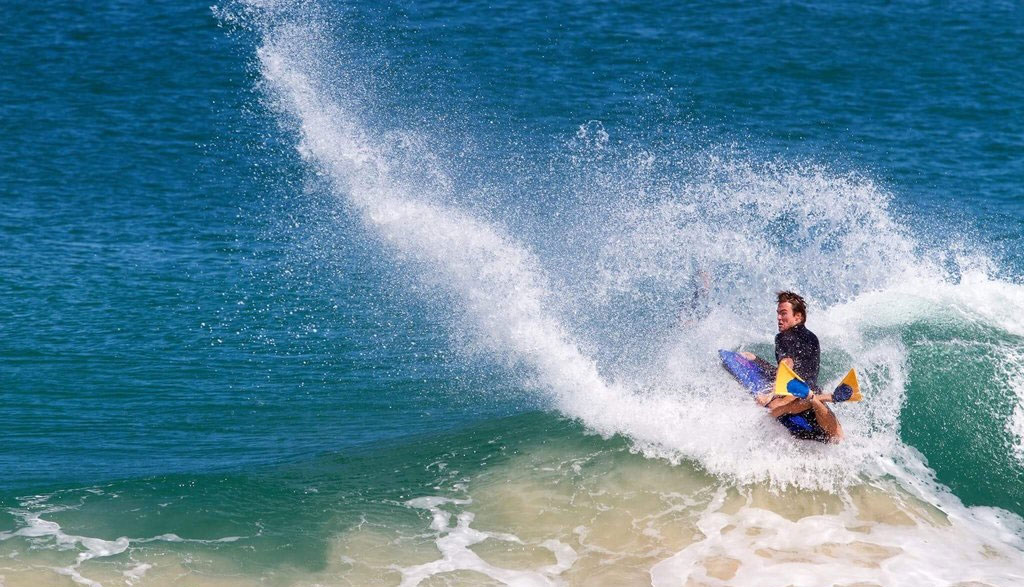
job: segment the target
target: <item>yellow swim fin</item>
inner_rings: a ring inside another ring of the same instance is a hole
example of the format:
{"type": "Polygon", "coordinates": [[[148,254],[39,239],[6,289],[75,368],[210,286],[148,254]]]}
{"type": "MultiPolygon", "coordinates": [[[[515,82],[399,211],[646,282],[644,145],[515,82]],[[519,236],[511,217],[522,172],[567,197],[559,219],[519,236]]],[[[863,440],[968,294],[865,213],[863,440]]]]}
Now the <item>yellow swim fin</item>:
{"type": "Polygon", "coordinates": [[[777,372],[774,389],[774,395],[792,395],[802,399],[807,397],[811,391],[809,387],[786,363],[780,363],[777,372]]]}
{"type": "Polygon", "coordinates": [[[851,369],[832,393],[832,397],[835,402],[844,402],[848,401],[853,402],[861,401],[863,398],[859,388],[859,383],[854,369],[851,369]]]}

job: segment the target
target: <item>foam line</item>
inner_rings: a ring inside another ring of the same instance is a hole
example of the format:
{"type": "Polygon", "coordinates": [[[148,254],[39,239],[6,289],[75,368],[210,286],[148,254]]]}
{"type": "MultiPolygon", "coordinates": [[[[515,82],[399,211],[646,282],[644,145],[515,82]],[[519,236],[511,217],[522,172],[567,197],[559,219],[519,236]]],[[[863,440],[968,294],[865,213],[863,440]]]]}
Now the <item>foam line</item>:
{"type": "Polygon", "coordinates": [[[456,526],[450,527],[451,514],[440,508],[445,504],[468,505],[471,500],[456,500],[440,497],[424,497],[410,500],[405,505],[430,511],[432,519],[431,528],[439,534],[435,542],[442,555],[440,559],[412,567],[398,568],[402,575],[401,587],[413,587],[434,575],[461,570],[475,571],[508,585],[527,587],[546,587],[562,584],[555,578],[573,565],[575,558],[575,551],[567,545],[556,540],[546,540],[541,546],[552,551],[556,558],[556,564],[544,566],[536,571],[505,569],[488,563],[469,548],[474,545],[490,539],[523,544],[519,538],[511,534],[480,531],[469,527],[475,517],[472,512],[464,511],[456,516],[456,526]]]}

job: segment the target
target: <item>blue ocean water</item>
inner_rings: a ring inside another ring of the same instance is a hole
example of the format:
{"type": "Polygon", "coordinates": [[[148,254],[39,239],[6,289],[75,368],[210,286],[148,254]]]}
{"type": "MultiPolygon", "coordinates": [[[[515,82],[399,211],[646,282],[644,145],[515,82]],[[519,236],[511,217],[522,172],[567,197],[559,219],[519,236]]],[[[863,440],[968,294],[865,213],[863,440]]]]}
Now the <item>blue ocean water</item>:
{"type": "MultiPolygon", "coordinates": [[[[0,584],[219,582],[419,584],[434,579],[472,584],[615,581],[696,577],[664,527],[658,557],[604,576],[589,566],[599,552],[654,552],[646,545],[586,546],[600,531],[596,511],[632,511],[638,496],[697,487],[682,510],[694,513],[732,491],[748,496],[747,508],[786,512],[785,500],[764,506],[758,492],[796,491],[808,503],[857,502],[863,485],[977,524],[1017,553],[1024,505],[1024,298],[1022,248],[1024,164],[1024,12],[1015,4],[714,3],[232,2],[218,5],[122,2],[94,6],[46,1],[8,7],[0,56],[0,195],[0,418],[5,430],[0,460],[0,584]],[[776,440],[770,421],[731,400],[714,349],[743,347],[771,354],[773,290],[796,287],[811,300],[810,325],[824,341],[823,378],[838,378],[852,363],[866,376],[867,401],[841,408],[849,442],[818,454],[796,444],[767,459],[745,451],[776,440]],[[429,563],[471,524],[539,546],[544,555],[476,552],[491,564],[447,579],[429,563]],[[538,521],[554,508],[494,488],[525,483],[524,467],[544,486],[621,499],[566,515],[562,535],[538,521]],[[442,510],[458,513],[461,526],[430,526],[442,510]],[[733,425],[707,423],[706,410],[733,425]]],[[[727,582],[759,567],[724,547],[740,569],[706,571],[727,582]]],[[[991,584],[1010,584],[1024,574],[1018,560],[985,576],[991,584]]],[[[642,542],[639,517],[609,524],[642,542]]],[[[939,540],[913,509],[921,541],[939,540]]],[[[932,568],[923,554],[907,565],[932,568]]]]}

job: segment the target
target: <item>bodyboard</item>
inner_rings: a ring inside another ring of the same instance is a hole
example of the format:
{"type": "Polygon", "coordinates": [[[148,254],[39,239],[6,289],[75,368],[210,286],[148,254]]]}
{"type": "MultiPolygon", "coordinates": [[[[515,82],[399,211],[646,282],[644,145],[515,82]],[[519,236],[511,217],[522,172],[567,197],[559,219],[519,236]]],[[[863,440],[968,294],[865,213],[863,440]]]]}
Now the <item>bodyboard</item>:
{"type": "Polygon", "coordinates": [[[719,354],[725,369],[753,395],[770,392],[774,383],[774,374],[766,373],[763,367],[757,363],[745,358],[738,353],[726,350],[719,350],[719,354]]]}

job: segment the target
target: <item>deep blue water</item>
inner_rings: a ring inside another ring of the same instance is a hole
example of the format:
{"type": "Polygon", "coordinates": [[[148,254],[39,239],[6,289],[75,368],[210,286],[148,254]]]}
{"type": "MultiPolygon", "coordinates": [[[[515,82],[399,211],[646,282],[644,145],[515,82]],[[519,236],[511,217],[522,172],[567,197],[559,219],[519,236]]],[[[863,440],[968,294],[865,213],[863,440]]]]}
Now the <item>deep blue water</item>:
{"type": "Polygon", "coordinates": [[[324,268],[294,252],[299,239],[276,229],[301,211],[273,200],[288,197],[289,158],[271,163],[272,126],[254,114],[253,75],[242,41],[228,36],[206,6],[114,4],[95,10],[59,4],[14,8],[4,78],[6,132],[2,168],[6,204],[2,219],[3,355],[6,437],[4,486],[24,489],[39,484],[91,481],[170,471],[198,471],[283,459],[450,425],[424,422],[426,413],[440,406],[471,419],[480,406],[462,408],[446,400],[444,354],[426,325],[380,288],[357,258],[328,261],[345,279],[324,277],[324,268]]]}

